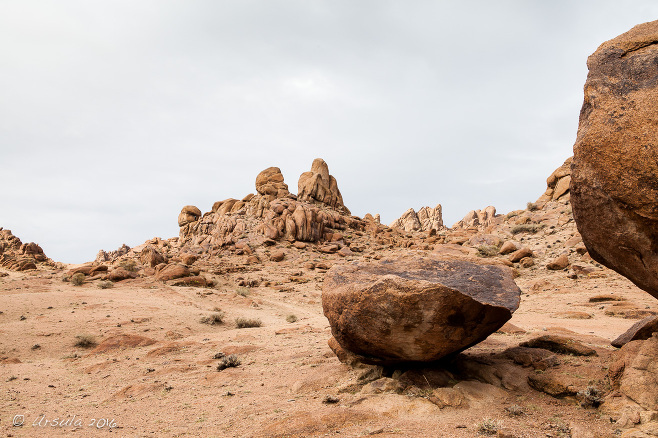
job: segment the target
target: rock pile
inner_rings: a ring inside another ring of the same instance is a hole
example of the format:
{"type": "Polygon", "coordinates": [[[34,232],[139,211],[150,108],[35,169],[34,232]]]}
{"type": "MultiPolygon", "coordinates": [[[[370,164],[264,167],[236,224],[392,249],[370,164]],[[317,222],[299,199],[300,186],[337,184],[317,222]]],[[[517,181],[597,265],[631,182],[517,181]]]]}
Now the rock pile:
{"type": "Polygon", "coordinates": [[[215,203],[211,212],[202,214],[198,208],[191,206],[184,207],[179,216],[180,242],[192,246],[200,246],[207,249],[234,244],[248,231],[255,230],[265,239],[316,242],[323,240],[331,240],[330,236],[337,230],[354,229],[365,229],[366,221],[349,215],[349,210],[345,207],[335,179],[329,173],[327,164],[321,159],[315,159],[311,171],[301,175],[299,182],[299,193],[296,198],[289,193],[279,168],[271,167],[261,172],[256,179],[256,195],[249,195],[241,200],[229,199],[215,203]]]}
{"type": "Polygon", "coordinates": [[[37,244],[33,242],[23,244],[19,238],[13,235],[11,231],[0,227],[0,266],[4,267],[11,270],[22,271],[36,269],[38,264],[53,266],[53,262],[45,255],[42,248],[37,244]]]}
{"type": "MultiPolygon", "coordinates": [[[[403,362],[428,362],[465,349],[483,340],[509,320],[519,304],[520,291],[514,282],[510,270],[502,266],[482,265],[463,260],[443,260],[410,254],[397,259],[389,259],[368,263],[357,262],[331,267],[325,278],[322,295],[323,311],[330,323],[334,339],[342,349],[359,356],[364,363],[388,364],[403,362]]],[[[329,343],[335,350],[339,350],[334,342],[329,343]]]]}
{"type": "Polygon", "coordinates": [[[489,226],[496,217],[496,208],[492,206],[489,206],[482,210],[473,210],[468,213],[464,218],[455,224],[454,224],[452,228],[461,228],[484,227],[489,226]]]}
{"type": "Polygon", "coordinates": [[[658,143],[655,127],[658,122],[658,107],[654,104],[658,99],[658,21],[637,25],[629,31],[603,44],[588,59],[589,74],[585,86],[585,94],[574,152],[571,180],[571,200],[578,229],[592,258],[624,275],[658,299],[658,143]]]}
{"type": "Polygon", "coordinates": [[[442,213],[442,207],[439,203],[435,208],[423,207],[417,212],[412,208],[408,210],[399,218],[392,222],[389,226],[392,228],[396,228],[405,231],[428,231],[432,230],[439,231],[445,228],[443,224],[442,213]]]}

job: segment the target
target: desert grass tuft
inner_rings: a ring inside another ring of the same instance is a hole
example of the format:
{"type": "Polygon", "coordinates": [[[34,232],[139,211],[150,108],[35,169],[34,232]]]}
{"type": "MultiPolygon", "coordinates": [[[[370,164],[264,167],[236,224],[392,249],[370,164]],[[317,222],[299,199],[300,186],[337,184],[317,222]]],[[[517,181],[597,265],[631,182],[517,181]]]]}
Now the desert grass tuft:
{"type": "Polygon", "coordinates": [[[230,355],[222,358],[222,361],[218,364],[217,369],[217,371],[221,371],[227,368],[233,367],[237,367],[241,365],[241,361],[238,357],[237,355],[233,354],[230,355]]]}
{"type": "Polygon", "coordinates": [[[85,334],[81,334],[83,335],[77,335],[76,337],[76,341],[74,345],[75,347],[84,348],[91,348],[97,345],[95,338],[91,335],[85,334]]]}
{"type": "Polygon", "coordinates": [[[239,317],[235,319],[235,323],[237,328],[249,328],[258,327],[262,326],[262,323],[260,319],[252,319],[240,317],[239,317]]]}
{"type": "Polygon", "coordinates": [[[225,315],[223,311],[218,311],[210,315],[206,316],[205,316],[200,319],[200,322],[204,324],[215,325],[223,324],[225,315]]]}
{"type": "Polygon", "coordinates": [[[75,286],[79,286],[85,283],[85,276],[84,274],[79,272],[71,276],[69,281],[75,286]]]}
{"type": "Polygon", "coordinates": [[[535,233],[539,231],[545,227],[545,225],[541,224],[519,224],[521,225],[517,225],[512,228],[511,233],[515,235],[521,233],[525,232],[534,234],[535,233]]]}
{"type": "Polygon", "coordinates": [[[293,323],[298,321],[297,315],[291,314],[286,317],[286,321],[289,323],[293,323]]]}

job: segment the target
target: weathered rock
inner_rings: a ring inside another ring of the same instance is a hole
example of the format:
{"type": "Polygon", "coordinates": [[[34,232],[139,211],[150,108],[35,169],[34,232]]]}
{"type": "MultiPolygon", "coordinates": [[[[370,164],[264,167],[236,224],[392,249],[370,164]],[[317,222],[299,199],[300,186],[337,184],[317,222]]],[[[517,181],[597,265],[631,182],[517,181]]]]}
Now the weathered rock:
{"type": "Polygon", "coordinates": [[[511,241],[506,241],[500,248],[499,253],[503,255],[509,254],[519,249],[516,243],[515,243],[511,241]]]}
{"type": "Polygon", "coordinates": [[[638,340],[645,340],[651,338],[652,334],[658,331],[658,316],[649,316],[631,326],[627,331],[611,342],[612,346],[619,348],[631,341],[638,340]]]}
{"type": "Polygon", "coordinates": [[[569,189],[571,178],[571,165],[573,157],[570,157],[547,178],[547,191],[537,200],[536,204],[541,205],[545,204],[547,202],[562,199],[567,199],[569,194],[569,189]]]}
{"type": "Polygon", "coordinates": [[[569,265],[569,260],[567,255],[566,254],[562,254],[547,264],[546,267],[549,270],[561,270],[567,268],[569,265]]]}
{"type": "Polygon", "coordinates": [[[183,264],[187,265],[191,265],[198,260],[198,256],[193,254],[185,253],[180,255],[183,264]]]}
{"type": "Polygon", "coordinates": [[[110,272],[106,279],[115,282],[138,277],[135,272],[129,271],[121,267],[118,267],[110,272]]]}
{"type": "Polygon", "coordinates": [[[622,394],[647,410],[658,411],[658,334],[654,334],[650,339],[631,341],[622,347],[617,354],[617,360],[611,365],[608,373],[613,386],[619,390],[622,394]]]}
{"type": "Polygon", "coordinates": [[[125,244],[121,244],[123,245],[116,250],[107,252],[103,250],[100,250],[96,257],[95,261],[100,263],[105,262],[111,262],[128,253],[132,249],[125,244]]]}
{"type": "Polygon", "coordinates": [[[190,271],[188,267],[183,265],[177,264],[170,264],[159,270],[156,275],[156,279],[162,281],[166,281],[188,276],[190,275],[190,271]]]}
{"type": "MultiPolygon", "coordinates": [[[[270,196],[274,199],[287,197],[289,195],[288,186],[284,182],[284,178],[279,168],[277,167],[270,167],[260,172],[257,177],[255,185],[258,193],[266,196],[270,196]]],[[[246,202],[250,200],[245,198],[246,202]]]]}
{"type": "Polygon", "coordinates": [[[571,180],[571,200],[577,227],[592,258],[626,277],[658,299],[658,140],[655,127],[658,122],[658,80],[658,21],[637,25],[629,31],[603,44],[588,59],[589,74],[585,86],[585,94],[574,152],[571,180]]]}
{"type": "Polygon", "coordinates": [[[284,251],[280,250],[275,250],[270,256],[270,260],[276,262],[284,261],[285,255],[284,251]]]}
{"type": "Polygon", "coordinates": [[[514,282],[509,268],[477,264],[460,260],[443,260],[408,255],[397,259],[366,263],[355,263],[334,266],[326,275],[322,295],[324,313],[331,325],[333,335],[342,348],[363,357],[363,363],[384,363],[433,361],[452,353],[465,349],[483,340],[509,320],[519,304],[520,291],[514,282]]]}
{"type": "Polygon", "coordinates": [[[524,247],[512,253],[509,257],[509,261],[514,263],[518,262],[522,259],[528,257],[533,257],[533,251],[526,247],[524,247]]]}
{"type": "Polygon", "coordinates": [[[301,201],[312,202],[318,202],[334,208],[342,208],[349,212],[344,206],[342,196],[337,186],[337,181],[333,176],[329,174],[328,166],[324,160],[318,158],[313,161],[310,172],[305,172],[299,177],[297,198],[301,201]]]}
{"type": "Polygon", "coordinates": [[[197,207],[188,205],[182,208],[181,212],[178,218],[178,224],[180,228],[190,223],[198,221],[201,215],[201,211],[197,207]]]}
{"type": "Polygon", "coordinates": [[[569,354],[577,356],[592,356],[597,355],[596,350],[586,346],[576,340],[555,335],[544,335],[519,344],[523,347],[539,348],[551,351],[560,354],[569,354]]]}
{"type": "Polygon", "coordinates": [[[143,264],[147,266],[154,267],[161,263],[165,262],[165,258],[162,254],[157,248],[152,245],[148,245],[140,252],[140,260],[143,264]]]}

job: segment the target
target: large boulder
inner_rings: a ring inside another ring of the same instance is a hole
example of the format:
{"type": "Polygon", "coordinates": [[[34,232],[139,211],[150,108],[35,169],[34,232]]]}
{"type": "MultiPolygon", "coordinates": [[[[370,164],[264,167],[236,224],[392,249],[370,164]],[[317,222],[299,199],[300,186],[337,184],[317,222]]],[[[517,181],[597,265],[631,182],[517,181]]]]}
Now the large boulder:
{"type": "Polygon", "coordinates": [[[589,72],[584,89],[584,99],[573,157],[570,192],[574,216],[584,243],[592,258],[627,277],[638,286],[658,298],[658,139],[656,128],[658,121],[658,21],[637,25],[629,31],[603,44],[588,59],[589,72]]]}
{"type": "Polygon", "coordinates": [[[272,199],[285,197],[289,195],[288,186],[284,182],[284,178],[279,167],[270,167],[258,173],[255,185],[258,193],[264,196],[270,196],[272,199]]]}
{"type": "Polygon", "coordinates": [[[182,208],[181,212],[178,218],[178,224],[180,228],[190,223],[198,221],[201,215],[201,211],[195,206],[188,205],[182,208]]]}
{"type": "Polygon", "coordinates": [[[465,349],[483,340],[509,320],[519,304],[520,291],[514,282],[510,268],[477,264],[471,261],[430,258],[410,254],[400,258],[368,263],[359,262],[331,267],[326,275],[322,295],[324,313],[330,323],[333,336],[343,349],[360,356],[363,362],[385,364],[404,362],[428,362],[465,349]]]}
{"type": "Polygon", "coordinates": [[[337,209],[343,209],[349,213],[344,205],[342,196],[338,188],[336,179],[329,173],[328,166],[323,159],[318,158],[313,161],[310,173],[305,171],[300,177],[298,183],[298,192],[297,196],[300,201],[313,202],[318,202],[337,209]]]}

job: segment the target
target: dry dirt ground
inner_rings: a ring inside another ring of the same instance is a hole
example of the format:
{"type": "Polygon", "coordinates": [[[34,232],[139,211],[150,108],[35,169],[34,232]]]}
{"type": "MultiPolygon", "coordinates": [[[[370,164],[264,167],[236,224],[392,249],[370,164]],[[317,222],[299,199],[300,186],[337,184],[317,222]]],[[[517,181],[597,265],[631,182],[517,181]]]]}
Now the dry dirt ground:
{"type": "MultiPolygon", "coordinates": [[[[559,355],[559,364],[548,371],[559,379],[583,389],[592,384],[605,390],[607,365],[614,349],[608,343],[641,318],[654,299],[614,272],[604,269],[571,280],[565,271],[549,271],[539,266],[524,270],[517,281],[523,293],[520,307],[510,322],[523,330],[493,333],[485,342],[464,352],[452,365],[454,381],[465,397],[459,406],[440,407],[429,399],[435,386],[426,376],[445,365],[438,364],[420,371],[421,381],[404,389],[382,390],[367,382],[380,377],[381,370],[373,367],[352,368],[340,362],[326,344],[331,332],[320,305],[323,272],[302,268],[300,260],[291,257],[280,263],[267,263],[248,273],[270,281],[273,286],[247,288],[236,286],[242,274],[214,275],[214,288],[170,287],[149,277],[119,282],[113,288],[101,289],[96,281],[77,286],[61,281],[62,271],[9,272],[0,282],[0,432],[4,437],[63,436],[156,437],[318,437],[322,436],[435,437],[475,437],[487,431],[486,425],[501,437],[615,437],[616,425],[598,409],[582,407],[575,397],[556,398],[528,387],[527,376],[544,372],[521,366],[506,357],[503,351],[533,337],[552,333],[577,339],[598,351],[597,357],[559,355]],[[241,365],[217,371],[219,353],[238,355],[241,365]],[[235,321],[239,317],[261,320],[261,327],[237,328],[235,321]],[[200,321],[222,310],[224,323],[212,325],[200,321]],[[589,302],[590,296],[613,295],[624,301],[589,302]],[[91,337],[97,344],[87,349],[75,345],[81,337],[91,337]],[[459,367],[472,371],[462,378],[459,367]]],[[[396,377],[403,371],[390,369],[383,374],[396,377]]]]}

